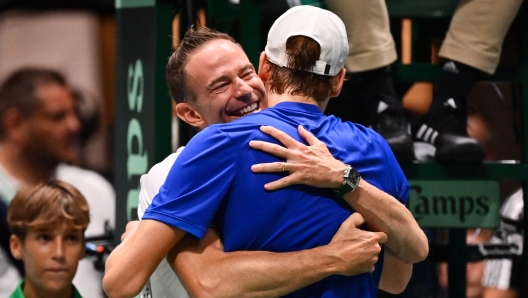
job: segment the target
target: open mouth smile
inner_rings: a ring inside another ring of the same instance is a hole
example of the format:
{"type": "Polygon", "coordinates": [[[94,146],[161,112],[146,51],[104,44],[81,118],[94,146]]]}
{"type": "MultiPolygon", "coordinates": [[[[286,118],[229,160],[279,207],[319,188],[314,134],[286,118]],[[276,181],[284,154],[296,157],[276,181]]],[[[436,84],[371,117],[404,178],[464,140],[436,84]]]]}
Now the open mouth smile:
{"type": "Polygon", "coordinates": [[[232,114],[235,116],[244,116],[254,112],[257,111],[257,110],[259,106],[258,102],[256,102],[252,104],[236,111],[232,114]]]}

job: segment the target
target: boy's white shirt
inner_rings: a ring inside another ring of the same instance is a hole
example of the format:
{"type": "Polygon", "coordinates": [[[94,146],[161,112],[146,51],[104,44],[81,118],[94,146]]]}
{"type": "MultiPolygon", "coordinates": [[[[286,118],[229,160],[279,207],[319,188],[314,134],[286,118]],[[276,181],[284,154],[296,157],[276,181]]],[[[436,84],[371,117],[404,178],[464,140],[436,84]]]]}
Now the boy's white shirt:
{"type": "MultiPolygon", "coordinates": [[[[168,298],[189,298],[188,294],[167,261],[164,258],[150,278],[148,286],[145,286],[139,297],[168,298]]],[[[180,147],[176,152],[170,155],[161,162],[153,166],[148,173],[141,176],[140,181],[140,192],[138,200],[138,218],[141,219],[149,205],[151,204],[153,199],[159,192],[159,190],[165,181],[172,166],[184,147],[180,147]]]]}

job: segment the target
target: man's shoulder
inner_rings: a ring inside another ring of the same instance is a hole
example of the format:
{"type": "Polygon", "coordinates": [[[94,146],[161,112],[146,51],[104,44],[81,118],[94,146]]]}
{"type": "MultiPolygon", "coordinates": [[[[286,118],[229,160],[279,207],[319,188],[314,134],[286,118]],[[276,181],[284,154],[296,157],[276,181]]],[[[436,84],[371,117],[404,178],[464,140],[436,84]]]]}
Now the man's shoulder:
{"type": "Polygon", "coordinates": [[[338,132],[345,132],[353,134],[355,138],[351,138],[352,144],[356,144],[358,138],[367,142],[370,143],[372,142],[377,145],[381,145],[381,147],[375,147],[381,149],[387,147],[388,145],[384,137],[377,132],[373,129],[365,126],[361,124],[348,121],[343,121],[339,118],[332,116],[328,116],[328,118],[333,117],[338,124],[331,126],[338,132]]]}
{"type": "Polygon", "coordinates": [[[271,107],[264,110],[247,115],[227,123],[221,123],[209,125],[220,129],[224,127],[238,127],[240,126],[244,127],[249,124],[258,124],[264,121],[273,121],[276,117],[277,110],[271,107]]]}
{"type": "Polygon", "coordinates": [[[337,123],[339,123],[337,125],[341,128],[347,129],[352,131],[356,134],[363,135],[364,137],[368,137],[383,138],[380,134],[370,127],[365,126],[362,124],[350,121],[344,121],[340,118],[337,117],[333,115],[331,115],[327,116],[327,120],[328,119],[337,123]]]}
{"type": "Polygon", "coordinates": [[[162,161],[156,164],[149,170],[149,174],[153,171],[158,171],[161,169],[170,168],[173,164],[182,151],[184,150],[185,146],[182,146],[175,152],[169,155],[162,161]]]}
{"type": "Polygon", "coordinates": [[[162,161],[156,164],[149,170],[147,174],[142,175],[140,181],[142,188],[149,185],[153,183],[157,185],[161,185],[166,178],[169,172],[177,158],[185,147],[181,146],[176,152],[169,155],[162,161]]]}
{"type": "Polygon", "coordinates": [[[152,203],[153,198],[158,194],[160,188],[163,184],[167,177],[174,163],[179,155],[183,150],[185,146],[181,146],[176,152],[169,155],[162,161],[153,166],[148,172],[148,173],[141,176],[140,181],[141,188],[138,200],[138,217],[142,218],[143,215],[148,206],[152,203]]]}
{"type": "Polygon", "coordinates": [[[250,127],[245,123],[238,122],[242,119],[238,119],[229,123],[215,124],[208,125],[208,126],[191,138],[191,139],[187,144],[185,149],[182,153],[183,159],[185,160],[202,152],[217,152],[222,148],[228,147],[234,144],[233,140],[244,135],[253,130],[253,127],[250,127]]]}
{"type": "Polygon", "coordinates": [[[58,164],[56,171],[56,175],[57,179],[60,179],[66,181],[71,180],[69,181],[74,181],[79,184],[81,178],[86,180],[82,182],[86,182],[90,183],[103,185],[103,186],[112,188],[112,185],[100,174],[92,170],[86,169],[79,167],[66,164],[58,164]]]}
{"type": "Polygon", "coordinates": [[[80,190],[84,195],[83,191],[92,192],[96,191],[103,194],[107,196],[115,197],[115,193],[113,187],[103,176],[96,172],[91,170],[85,169],[75,166],[65,164],[61,164],[57,166],[56,173],[56,178],[69,183],[80,190]]]}
{"type": "Polygon", "coordinates": [[[222,134],[226,137],[231,137],[234,135],[238,135],[255,132],[259,130],[260,126],[265,125],[269,125],[277,127],[284,126],[288,126],[289,123],[277,116],[274,112],[273,108],[268,108],[268,109],[242,117],[228,123],[224,123],[212,124],[208,126],[201,132],[197,135],[204,133],[203,138],[207,138],[208,136],[222,134]]]}

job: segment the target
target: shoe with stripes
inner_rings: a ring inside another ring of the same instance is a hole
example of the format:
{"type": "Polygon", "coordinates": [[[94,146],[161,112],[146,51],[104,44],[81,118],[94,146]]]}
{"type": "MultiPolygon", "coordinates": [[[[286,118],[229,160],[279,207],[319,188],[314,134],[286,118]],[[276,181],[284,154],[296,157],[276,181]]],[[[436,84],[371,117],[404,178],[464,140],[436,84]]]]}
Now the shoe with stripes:
{"type": "Polygon", "coordinates": [[[386,109],[379,113],[376,114],[372,122],[371,127],[385,139],[391,148],[396,158],[399,162],[406,162],[404,163],[412,162],[415,158],[413,142],[411,134],[411,128],[403,110],[404,109],[386,109]]]}
{"type": "Polygon", "coordinates": [[[484,158],[484,151],[481,145],[474,139],[468,136],[466,129],[466,112],[447,105],[437,113],[430,113],[424,116],[421,122],[416,125],[413,125],[412,130],[413,138],[415,142],[426,142],[435,146],[435,160],[442,162],[481,162],[484,158]]]}

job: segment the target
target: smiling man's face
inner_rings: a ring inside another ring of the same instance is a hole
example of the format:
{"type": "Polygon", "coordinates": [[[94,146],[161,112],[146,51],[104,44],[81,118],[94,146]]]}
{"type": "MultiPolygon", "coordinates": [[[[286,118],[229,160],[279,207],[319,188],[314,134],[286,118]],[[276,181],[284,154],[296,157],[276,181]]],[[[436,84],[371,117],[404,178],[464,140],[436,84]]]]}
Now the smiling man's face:
{"type": "Polygon", "coordinates": [[[257,112],[267,107],[267,100],[264,85],[244,52],[239,46],[228,40],[218,39],[206,43],[191,56],[185,67],[186,73],[186,83],[189,89],[195,96],[196,102],[192,104],[205,122],[201,128],[209,124],[222,123],[227,123],[251,113],[257,112]]]}

